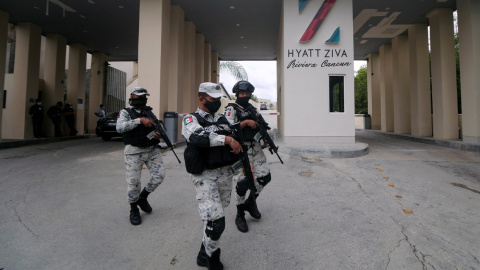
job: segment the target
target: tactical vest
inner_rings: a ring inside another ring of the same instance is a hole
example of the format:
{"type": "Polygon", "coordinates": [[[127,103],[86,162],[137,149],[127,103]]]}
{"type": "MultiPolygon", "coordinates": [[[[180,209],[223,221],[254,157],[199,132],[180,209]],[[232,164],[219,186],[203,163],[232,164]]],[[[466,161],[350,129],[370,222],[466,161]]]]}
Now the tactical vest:
{"type": "MultiPolygon", "coordinates": [[[[240,159],[238,155],[232,153],[230,146],[226,145],[222,146],[205,148],[197,147],[192,144],[187,142],[187,147],[185,150],[184,155],[187,172],[194,174],[201,174],[206,169],[214,169],[233,164],[240,159]]],[[[196,118],[199,124],[204,128],[206,132],[213,132],[220,135],[230,136],[235,137],[232,131],[229,127],[229,122],[223,115],[215,122],[210,122],[206,120],[197,113],[192,113],[196,118]]]]}
{"type": "MultiPolygon", "coordinates": [[[[149,133],[155,130],[153,127],[145,127],[142,123],[135,128],[122,134],[123,140],[125,145],[130,145],[138,147],[146,147],[156,145],[160,142],[158,139],[148,139],[147,136],[149,133]]],[[[148,118],[146,114],[142,111],[141,113],[137,113],[136,111],[129,108],[124,108],[129,114],[132,120],[141,117],[148,118]]]]}
{"type": "MultiPolygon", "coordinates": [[[[236,103],[230,103],[226,106],[232,106],[236,112],[236,115],[240,123],[241,122],[245,120],[250,120],[257,121],[256,113],[253,106],[249,103],[247,107],[243,109],[236,103]]],[[[246,142],[254,141],[254,136],[259,132],[258,128],[253,129],[249,126],[245,126],[242,130],[243,135],[246,142]]]]}

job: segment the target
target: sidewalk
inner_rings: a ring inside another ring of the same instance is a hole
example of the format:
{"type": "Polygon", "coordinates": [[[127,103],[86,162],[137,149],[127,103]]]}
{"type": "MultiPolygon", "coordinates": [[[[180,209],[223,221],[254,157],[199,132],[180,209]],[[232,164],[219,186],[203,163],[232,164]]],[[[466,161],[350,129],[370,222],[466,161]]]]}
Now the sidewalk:
{"type": "Polygon", "coordinates": [[[0,140],[0,149],[12,148],[37,144],[44,144],[48,143],[64,141],[71,140],[82,139],[94,137],[97,136],[94,134],[86,134],[82,135],[71,136],[57,137],[53,137],[37,139],[8,139],[0,140]]]}
{"type": "MultiPolygon", "coordinates": [[[[317,154],[323,157],[337,157],[342,158],[359,157],[368,153],[368,145],[360,143],[355,143],[357,144],[345,147],[341,145],[332,146],[332,148],[321,146],[317,147],[311,146],[307,149],[303,149],[296,147],[287,150],[283,149],[289,154],[296,155],[313,155],[317,154]]],[[[459,140],[440,140],[429,137],[419,137],[403,134],[397,134],[389,132],[385,132],[376,130],[356,130],[370,132],[380,135],[405,140],[422,143],[434,145],[480,154],[480,145],[466,143],[459,140]]],[[[0,149],[18,147],[36,144],[44,144],[48,143],[96,137],[96,134],[84,134],[84,135],[57,137],[37,139],[13,140],[0,140],[0,149]]],[[[180,139],[176,144],[177,147],[185,144],[185,140],[180,139]]],[[[282,144],[280,140],[278,140],[278,145],[282,144]]],[[[166,147],[166,145],[161,146],[166,147]]]]}
{"type": "Polygon", "coordinates": [[[478,154],[480,154],[480,144],[474,144],[466,143],[460,140],[441,140],[435,139],[431,137],[417,137],[409,135],[403,134],[397,134],[389,132],[385,132],[376,130],[370,130],[373,132],[380,135],[387,136],[399,139],[407,140],[417,142],[435,145],[461,150],[478,154]]]}

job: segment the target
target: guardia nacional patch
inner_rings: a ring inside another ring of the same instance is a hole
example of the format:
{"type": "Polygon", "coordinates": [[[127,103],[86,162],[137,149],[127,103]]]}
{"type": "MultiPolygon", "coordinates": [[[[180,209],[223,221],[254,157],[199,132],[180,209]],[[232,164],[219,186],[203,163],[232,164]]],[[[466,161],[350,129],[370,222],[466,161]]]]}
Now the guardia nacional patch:
{"type": "Polygon", "coordinates": [[[230,116],[231,114],[231,112],[230,111],[226,111],[225,114],[225,116],[230,116]]]}
{"type": "Polygon", "coordinates": [[[189,117],[184,119],[184,125],[186,125],[192,122],[193,122],[192,116],[189,117]]]}

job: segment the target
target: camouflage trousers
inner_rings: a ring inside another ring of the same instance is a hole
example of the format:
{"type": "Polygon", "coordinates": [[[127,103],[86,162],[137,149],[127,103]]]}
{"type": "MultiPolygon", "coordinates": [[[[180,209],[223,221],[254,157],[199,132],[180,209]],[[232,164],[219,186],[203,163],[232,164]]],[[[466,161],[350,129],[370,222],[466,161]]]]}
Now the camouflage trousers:
{"type": "Polygon", "coordinates": [[[196,198],[198,202],[198,208],[200,216],[203,222],[203,236],[202,240],[207,252],[209,256],[216,250],[219,248],[219,240],[213,240],[205,234],[207,222],[219,219],[225,216],[224,208],[226,208],[230,203],[232,187],[232,181],[233,174],[230,169],[230,166],[225,166],[223,167],[211,170],[205,170],[201,175],[191,175],[191,180],[195,186],[196,194],[196,198]]]}
{"type": "Polygon", "coordinates": [[[165,176],[165,169],[163,165],[162,153],[158,147],[152,147],[149,151],[138,153],[125,155],[126,175],[127,185],[128,183],[127,192],[128,202],[133,203],[137,201],[142,188],[141,183],[141,176],[143,165],[145,164],[149,171],[151,176],[150,180],[145,187],[148,192],[152,192],[162,183],[165,176]]]}
{"type": "MultiPolygon", "coordinates": [[[[251,142],[245,142],[248,147],[248,157],[250,162],[253,166],[253,173],[255,177],[262,177],[268,175],[270,171],[266,164],[266,157],[261,146],[259,142],[255,141],[251,142]]],[[[235,175],[233,179],[234,179],[234,184],[236,185],[238,181],[239,181],[246,177],[244,175],[243,170],[239,170],[235,175]]],[[[236,192],[237,205],[244,203],[249,194],[248,192],[245,196],[239,196],[236,192]]],[[[257,190],[255,194],[260,194],[264,187],[264,186],[258,184],[258,182],[255,182],[255,186],[257,190]]]]}

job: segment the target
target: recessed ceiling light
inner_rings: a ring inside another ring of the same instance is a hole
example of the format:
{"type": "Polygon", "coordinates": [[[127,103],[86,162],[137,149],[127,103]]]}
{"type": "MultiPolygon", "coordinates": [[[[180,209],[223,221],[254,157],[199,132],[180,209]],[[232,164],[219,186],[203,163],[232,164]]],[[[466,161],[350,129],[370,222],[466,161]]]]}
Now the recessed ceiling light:
{"type": "Polygon", "coordinates": [[[240,24],[236,24],[237,27],[241,25],[240,24]]]}
{"type": "Polygon", "coordinates": [[[230,6],[230,9],[235,9],[235,6],[230,6]]]}
{"type": "Polygon", "coordinates": [[[388,7],[384,10],[390,10],[390,8],[388,7]]]}
{"type": "Polygon", "coordinates": [[[116,45],[115,49],[119,49],[121,47],[117,46],[116,45]]]}
{"type": "Polygon", "coordinates": [[[360,44],[363,44],[367,42],[369,40],[364,40],[360,41],[360,44]]]}
{"type": "Polygon", "coordinates": [[[84,34],[85,33],[89,32],[87,30],[83,30],[84,34]]]}
{"type": "Polygon", "coordinates": [[[41,9],[37,6],[32,7],[35,9],[41,9]]]}
{"type": "Polygon", "coordinates": [[[87,0],[90,4],[94,4],[96,3],[92,0],[87,0]]]}
{"type": "Polygon", "coordinates": [[[247,46],[242,47],[245,48],[247,48],[247,46]]]}
{"type": "Polygon", "coordinates": [[[85,19],[86,17],[87,16],[81,15],[80,16],[80,17],[85,19]]]}
{"type": "Polygon", "coordinates": [[[242,36],[239,38],[243,39],[245,37],[242,36]]]}
{"type": "Polygon", "coordinates": [[[123,9],[125,7],[121,5],[117,6],[121,9],[123,9]]]}

